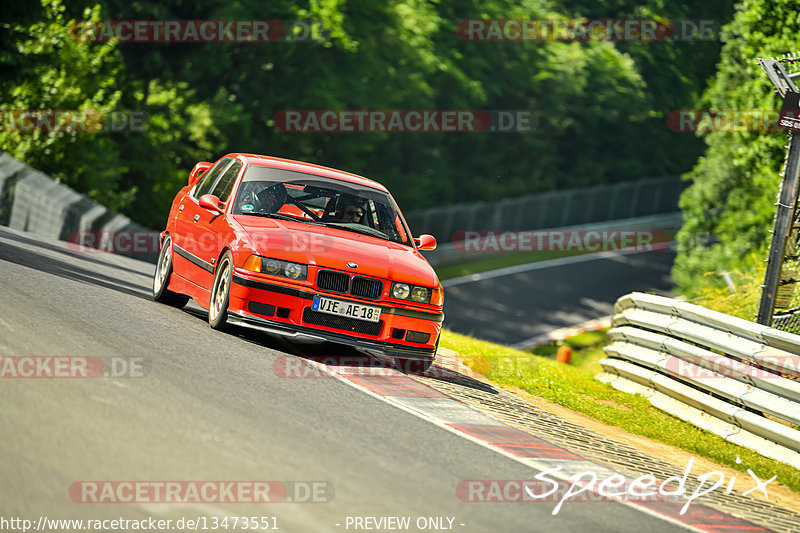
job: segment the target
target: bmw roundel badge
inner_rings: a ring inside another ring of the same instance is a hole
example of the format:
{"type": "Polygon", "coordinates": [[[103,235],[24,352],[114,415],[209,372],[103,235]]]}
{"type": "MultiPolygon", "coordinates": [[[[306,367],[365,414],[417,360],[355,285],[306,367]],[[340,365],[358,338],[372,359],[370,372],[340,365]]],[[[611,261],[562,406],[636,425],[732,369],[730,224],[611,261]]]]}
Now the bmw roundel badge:
{"type": "Polygon", "coordinates": [[[350,268],[354,268],[352,269],[358,268],[358,265],[354,262],[350,261],[352,262],[347,262],[346,265],[347,266],[350,268]]]}

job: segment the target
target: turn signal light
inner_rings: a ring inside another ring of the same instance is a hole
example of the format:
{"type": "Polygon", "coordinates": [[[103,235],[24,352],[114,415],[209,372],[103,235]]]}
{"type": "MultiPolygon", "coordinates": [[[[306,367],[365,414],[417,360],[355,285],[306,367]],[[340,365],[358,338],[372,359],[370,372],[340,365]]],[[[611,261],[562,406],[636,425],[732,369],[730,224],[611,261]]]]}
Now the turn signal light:
{"type": "Polygon", "coordinates": [[[246,261],[243,268],[247,270],[257,272],[261,272],[261,267],[262,261],[260,256],[256,255],[250,255],[246,261]]]}

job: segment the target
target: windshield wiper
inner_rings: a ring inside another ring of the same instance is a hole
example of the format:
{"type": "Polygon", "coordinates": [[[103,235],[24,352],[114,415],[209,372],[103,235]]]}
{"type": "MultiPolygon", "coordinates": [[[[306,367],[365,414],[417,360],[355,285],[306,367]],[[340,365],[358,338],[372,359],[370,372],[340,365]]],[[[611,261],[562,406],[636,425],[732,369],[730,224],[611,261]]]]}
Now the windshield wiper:
{"type": "Polygon", "coordinates": [[[356,226],[345,226],[340,223],[327,223],[326,226],[335,228],[356,233],[370,236],[393,242],[390,238],[378,230],[364,226],[360,227],[356,226]]]}

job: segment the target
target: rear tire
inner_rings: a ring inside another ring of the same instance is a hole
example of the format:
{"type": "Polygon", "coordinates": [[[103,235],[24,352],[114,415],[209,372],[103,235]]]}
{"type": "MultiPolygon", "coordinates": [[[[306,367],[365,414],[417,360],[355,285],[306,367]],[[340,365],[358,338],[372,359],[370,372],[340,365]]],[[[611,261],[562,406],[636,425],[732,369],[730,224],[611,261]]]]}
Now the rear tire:
{"type": "Polygon", "coordinates": [[[209,311],[208,320],[210,325],[213,329],[220,330],[224,329],[228,316],[228,308],[230,288],[230,284],[232,279],[233,267],[232,255],[230,251],[226,251],[219,263],[217,267],[209,303],[209,311]]]}
{"type": "Polygon", "coordinates": [[[189,299],[187,296],[173,292],[167,289],[172,273],[172,245],[170,236],[168,235],[163,242],[154,274],[153,285],[153,297],[154,301],[178,308],[185,306],[189,299]]]}

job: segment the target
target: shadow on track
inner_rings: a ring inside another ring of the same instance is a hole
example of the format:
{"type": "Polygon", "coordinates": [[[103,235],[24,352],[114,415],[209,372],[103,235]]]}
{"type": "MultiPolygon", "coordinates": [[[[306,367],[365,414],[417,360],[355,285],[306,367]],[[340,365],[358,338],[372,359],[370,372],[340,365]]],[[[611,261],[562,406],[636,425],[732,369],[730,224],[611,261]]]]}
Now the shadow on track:
{"type": "MultiPolygon", "coordinates": [[[[426,378],[473,389],[492,394],[499,394],[498,390],[489,384],[459,372],[435,363],[425,373],[417,374],[403,371],[381,360],[363,353],[349,346],[326,341],[310,341],[293,339],[276,334],[272,334],[244,326],[230,324],[220,334],[232,335],[248,343],[289,354],[285,360],[275,363],[285,365],[275,368],[276,372],[286,373],[285,377],[323,377],[318,366],[307,364],[311,362],[322,365],[339,374],[354,374],[364,377],[426,378]]],[[[193,302],[182,310],[200,320],[207,321],[209,313],[193,302]]]]}
{"type": "MultiPolygon", "coordinates": [[[[57,259],[50,256],[29,250],[22,246],[5,243],[0,246],[0,260],[17,264],[21,266],[71,280],[98,286],[140,298],[147,299],[152,299],[148,291],[142,290],[141,286],[95,272],[72,264],[65,259],[57,259]]],[[[33,241],[34,244],[39,245],[38,241],[33,241]]]]}
{"type": "MultiPolygon", "coordinates": [[[[151,278],[152,274],[145,273],[118,265],[109,263],[91,256],[115,255],[102,252],[79,252],[71,250],[31,237],[10,232],[11,231],[3,231],[0,227],[0,237],[15,241],[27,245],[28,248],[38,247],[50,251],[66,255],[71,258],[77,259],[101,266],[108,267],[124,271],[131,274],[148,278],[151,278]]],[[[148,268],[154,269],[154,265],[147,263],[148,268]]],[[[130,256],[121,256],[125,258],[130,256]]]]}

